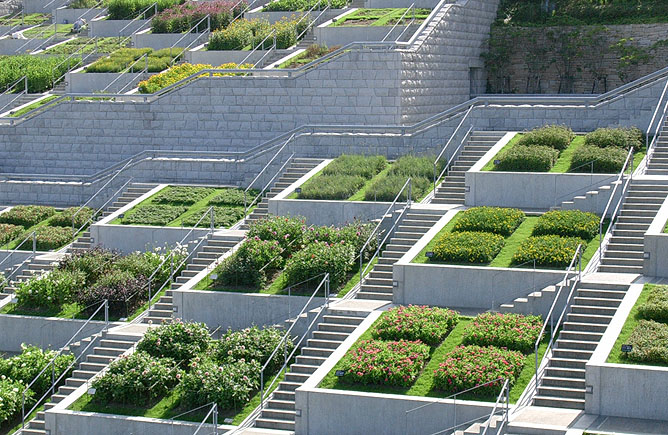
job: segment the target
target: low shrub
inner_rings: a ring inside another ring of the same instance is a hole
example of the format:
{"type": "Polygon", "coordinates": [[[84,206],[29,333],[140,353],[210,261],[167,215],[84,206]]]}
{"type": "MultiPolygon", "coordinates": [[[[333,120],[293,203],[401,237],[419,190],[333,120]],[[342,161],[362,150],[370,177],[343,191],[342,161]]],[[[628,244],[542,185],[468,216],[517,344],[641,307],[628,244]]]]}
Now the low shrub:
{"type": "Polygon", "coordinates": [[[284,259],[281,255],[284,251],[277,240],[262,240],[256,236],[245,241],[234,254],[224,260],[215,270],[217,276],[214,281],[217,286],[230,286],[239,287],[248,286],[257,289],[261,288],[267,283],[267,274],[269,271],[281,268],[284,263],[284,259]]]}
{"type": "Polygon", "coordinates": [[[663,323],[668,323],[668,285],[654,285],[650,290],[649,296],[646,302],[638,306],[638,312],[641,317],[645,319],[663,323]]]}
{"type": "Polygon", "coordinates": [[[341,379],[345,382],[366,384],[387,385],[406,387],[410,386],[417,378],[429,357],[429,347],[419,341],[407,341],[403,340],[390,342],[374,340],[364,340],[354,346],[344,357],[341,361],[340,368],[346,372],[341,379]]]}
{"type": "MultiPolygon", "coordinates": [[[[307,11],[314,7],[320,1],[321,1],[321,9],[326,6],[325,2],[318,0],[278,0],[267,3],[264,7],[262,11],[307,11]]],[[[343,8],[348,4],[348,0],[333,0],[329,2],[330,8],[335,9],[339,9],[343,8]]]]}
{"type": "MultiPolygon", "coordinates": [[[[157,3],[157,7],[158,13],[177,4],[183,3],[184,0],[109,0],[107,6],[110,20],[123,20],[136,18],[138,14],[154,3],[157,3]]],[[[149,8],[144,16],[147,18],[154,14],[154,8],[149,8]]]]}
{"type": "Polygon", "coordinates": [[[322,175],[336,175],[359,176],[366,179],[370,179],[387,167],[387,159],[383,156],[348,155],[344,154],[336,158],[323,169],[322,175]]]}
{"type": "MultiPolygon", "coordinates": [[[[233,16],[239,13],[246,7],[248,3],[224,0],[218,0],[209,2],[189,3],[173,6],[161,12],[152,19],[151,26],[152,33],[180,33],[187,32],[208,15],[210,20],[210,30],[213,31],[227,27],[233,19],[233,16]]],[[[201,32],[207,29],[207,21],[205,20],[196,30],[201,32]]]]}
{"type": "Polygon", "coordinates": [[[291,258],[287,261],[284,271],[287,285],[294,285],[325,273],[329,273],[330,287],[333,290],[339,288],[346,280],[346,275],[351,269],[356,255],[354,247],[344,242],[340,243],[332,244],[326,242],[310,243],[303,249],[293,254],[291,258]]]}
{"type": "Polygon", "coordinates": [[[558,235],[566,237],[576,237],[588,241],[594,238],[598,234],[599,230],[600,219],[596,214],[577,210],[555,210],[544,213],[538,220],[532,232],[533,236],[550,235],[558,235]]]}
{"type": "Polygon", "coordinates": [[[474,207],[459,213],[453,228],[453,232],[466,231],[474,231],[487,232],[501,235],[505,237],[510,236],[525,219],[525,214],[521,210],[512,208],[488,207],[474,207]]]}
{"type": "MultiPolygon", "coordinates": [[[[72,229],[65,227],[42,226],[35,229],[36,250],[46,251],[56,249],[64,246],[72,241],[73,239],[72,229]]],[[[22,249],[26,249],[25,245],[22,249]]]]}
{"type": "Polygon", "coordinates": [[[407,340],[412,341],[419,340],[424,343],[434,346],[441,342],[459,322],[459,314],[452,310],[434,307],[410,305],[396,307],[384,313],[375,324],[372,333],[374,338],[386,340],[407,340]]]}
{"type": "Polygon", "coordinates": [[[87,250],[77,250],[69,254],[59,261],[56,269],[64,271],[80,272],[84,274],[86,278],[86,286],[91,285],[99,279],[109,268],[109,266],[119,254],[113,252],[99,247],[95,247],[87,250]]]}
{"type": "Polygon", "coordinates": [[[215,205],[220,206],[224,205],[231,206],[244,206],[249,203],[258,195],[259,191],[255,189],[251,189],[245,194],[243,189],[226,189],[207,202],[210,205],[215,205]]]}
{"type": "MultiPolygon", "coordinates": [[[[365,192],[365,200],[370,201],[385,201],[389,202],[394,200],[397,196],[409,177],[408,175],[388,174],[389,175],[377,179],[369,185],[365,192]]],[[[425,177],[416,176],[411,178],[411,188],[412,198],[414,201],[426,195],[433,187],[433,182],[429,179],[425,177]]],[[[408,198],[408,189],[404,189],[399,197],[398,201],[406,201],[408,198]]]]}
{"type": "Polygon", "coordinates": [[[0,226],[0,245],[3,245],[21,236],[26,228],[20,225],[8,224],[2,223],[0,226]]]}
{"type": "Polygon", "coordinates": [[[145,406],[149,405],[154,401],[170,392],[178,383],[182,375],[182,371],[178,369],[173,360],[167,358],[161,359],[156,358],[143,351],[138,351],[128,356],[122,356],[117,360],[111,363],[106,373],[92,382],[92,387],[96,390],[92,400],[97,403],[107,404],[112,403],[126,405],[145,406]]]}
{"type": "Polygon", "coordinates": [[[270,216],[251,223],[247,235],[247,239],[256,238],[267,241],[273,240],[278,242],[281,249],[283,249],[285,256],[301,248],[301,244],[307,228],[304,217],[292,217],[270,216]]]}
{"type": "Polygon", "coordinates": [[[203,199],[212,193],[214,189],[201,187],[181,186],[169,186],[158,193],[151,201],[160,204],[170,204],[191,205],[203,199]]]}
{"type": "MultiPolygon", "coordinates": [[[[143,94],[150,94],[155,93],[192,75],[206,69],[213,69],[214,66],[207,64],[198,64],[182,63],[173,66],[167,70],[158,74],[152,76],[147,80],[139,82],[138,87],[139,92],[143,94]]],[[[254,65],[248,64],[238,65],[234,63],[229,63],[214,67],[217,69],[245,69],[252,68],[254,65]]],[[[216,73],[212,75],[217,77],[231,75],[236,75],[236,73],[216,73]]]]}
{"type": "Polygon", "coordinates": [[[239,361],[229,364],[220,365],[209,360],[192,361],[189,373],[185,374],[178,387],[181,392],[181,401],[189,407],[202,406],[215,402],[221,410],[238,409],[250,400],[252,392],[259,388],[258,374],[261,367],[257,361],[239,361]]]}
{"type": "MultiPolygon", "coordinates": [[[[20,415],[24,398],[23,393],[25,389],[25,385],[20,382],[9,379],[0,379],[0,425],[14,418],[15,416],[20,415]]],[[[27,404],[33,405],[35,393],[31,390],[27,390],[25,398],[27,404]]]]}
{"type": "Polygon", "coordinates": [[[77,302],[88,308],[83,311],[90,315],[96,311],[104,300],[108,301],[108,307],[109,315],[113,317],[127,317],[144,303],[148,300],[148,288],[146,276],[133,276],[131,273],[117,270],[111,270],[106,273],[93,285],[82,288],[77,292],[75,297],[77,302]]]}
{"type": "Polygon", "coordinates": [[[365,177],[354,175],[320,175],[301,185],[301,192],[297,195],[301,199],[330,200],[345,200],[353,195],[363,188],[366,183],[365,177]]]}
{"type": "Polygon", "coordinates": [[[632,351],[628,353],[623,353],[622,357],[630,361],[651,364],[655,364],[668,365],[668,325],[649,320],[641,320],[631,334],[628,343],[633,346],[632,351]]]}
{"type": "Polygon", "coordinates": [[[137,350],[145,352],[149,355],[159,358],[171,358],[177,363],[184,361],[190,361],[198,354],[207,350],[211,340],[206,325],[202,323],[186,323],[177,320],[171,323],[161,325],[155,328],[149,329],[137,346],[137,350]]]}
{"type": "Polygon", "coordinates": [[[216,361],[221,364],[231,364],[237,361],[256,361],[261,368],[268,360],[272,353],[281,343],[281,348],[274,356],[271,362],[267,367],[267,373],[274,374],[281,368],[284,362],[284,355],[289,355],[294,348],[294,344],[291,338],[288,338],[282,343],[284,331],[273,327],[261,329],[255,326],[238,331],[228,330],[225,335],[218,340],[213,342],[213,355],[216,361]]]}
{"type": "MultiPolygon", "coordinates": [[[[407,155],[399,158],[391,167],[389,171],[389,175],[401,175],[405,178],[409,177],[414,179],[419,177],[429,179],[433,179],[434,173],[433,163],[435,158],[434,156],[425,156],[419,157],[417,156],[407,155]]],[[[442,168],[437,168],[438,173],[442,168]]]]}
{"type": "Polygon", "coordinates": [[[76,230],[80,229],[84,225],[88,223],[92,217],[95,211],[88,207],[78,208],[80,207],[72,207],[66,209],[52,217],[49,223],[51,226],[72,227],[76,230]]]}
{"type": "Polygon", "coordinates": [[[458,263],[488,263],[492,261],[501,250],[505,243],[503,236],[496,234],[485,232],[464,231],[460,232],[453,232],[444,234],[437,242],[433,249],[434,255],[433,259],[442,261],[458,263]]]}
{"type": "Polygon", "coordinates": [[[267,38],[273,30],[277,49],[285,49],[295,45],[297,41],[296,37],[305,29],[308,24],[308,20],[303,20],[299,23],[299,17],[293,15],[289,18],[285,17],[273,24],[263,19],[240,19],[231,24],[227,28],[212,33],[208,45],[208,50],[242,50],[248,47],[255,48],[266,38],[261,49],[268,49],[273,46],[274,38],[267,38]]]}
{"type": "Polygon", "coordinates": [[[49,273],[40,275],[32,279],[19,283],[18,287],[16,291],[17,303],[18,307],[33,308],[49,308],[55,305],[60,305],[73,302],[76,292],[85,287],[86,283],[86,278],[84,273],[80,271],[72,271],[55,269],[49,273]]]}
{"type": "Polygon", "coordinates": [[[556,235],[546,235],[544,236],[531,236],[522,242],[513,256],[511,261],[515,264],[520,264],[535,261],[536,266],[543,267],[564,268],[569,266],[579,244],[586,246],[586,242],[581,239],[573,237],[564,237],[556,235]]]}
{"type": "MultiPolygon", "coordinates": [[[[213,208],[214,220],[214,227],[219,228],[228,228],[240,221],[245,216],[245,209],[242,207],[219,207],[217,206],[213,208]]],[[[207,208],[200,213],[192,214],[181,220],[182,226],[191,227],[199,222],[198,227],[208,228],[211,224],[210,215],[207,208]],[[207,215],[200,221],[200,217],[201,219],[204,213],[207,215]]]]}
{"type": "Polygon", "coordinates": [[[520,352],[491,347],[469,346],[458,346],[452,351],[445,355],[444,361],[435,372],[434,381],[434,387],[447,393],[456,393],[491,382],[493,382],[476,390],[476,394],[484,396],[498,395],[504,383],[504,379],[509,379],[512,385],[523,369],[526,357],[520,352]]]}
{"type": "MultiPolygon", "coordinates": [[[[23,344],[21,346],[21,353],[8,359],[0,359],[0,379],[4,380],[8,379],[19,382],[26,386],[32,382],[52,360],[54,360],[53,369],[56,378],[67,371],[66,379],[72,371],[74,367],[67,369],[74,361],[74,356],[66,354],[57,355],[57,351],[53,350],[43,350],[35,346],[30,346],[23,344]]],[[[40,396],[44,394],[50,387],[52,383],[51,376],[52,372],[50,368],[38,378],[30,388],[34,393],[40,396]]],[[[24,388],[19,390],[20,395],[24,388]]]]}
{"type": "Polygon", "coordinates": [[[569,127],[565,126],[551,125],[547,125],[533,130],[523,135],[517,143],[517,145],[524,146],[545,146],[553,148],[560,151],[566,149],[574,139],[575,135],[569,127]]]}
{"type": "Polygon", "coordinates": [[[622,127],[618,127],[616,128],[600,128],[592,132],[585,135],[585,145],[590,146],[595,146],[600,148],[615,147],[619,147],[627,150],[632,147],[637,150],[643,147],[643,135],[642,131],[635,127],[628,128],[622,127]]]}
{"type": "Polygon", "coordinates": [[[533,172],[548,172],[555,164],[559,156],[559,150],[546,146],[532,146],[516,145],[499,157],[499,165],[495,165],[494,169],[498,171],[533,172]]]}
{"type": "Polygon", "coordinates": [[[465,330],[463,337],[463,344],[470,345],[504,347],[512,350],[516,350],[526,354],[532,353],[537,339],[543,324],[543,322],[540,316],[524,315],[508,313],[507,314],[495,313],[484,313],[477,316],[465,330]]]}
{"type": "MultiPolygon", "coordinates": [[[[326,226],[321,226],[317,227],[311,226],[306,229],[303,238],[303,245],[320,242],[325,242],[332,244],[345,243],[353,247],[354,253],[358,254],[365,243],[369,238],[374,229],[373,225],[355,220],[353,222],[342,227],[326,226]]],[[[367,254],[373,253],[377,248],[378,240],[372,239],[365,250],[367,254]]]]}
{"type": "Polygon", "coordinates": [[[592,171],[595,173],[619,173],[623,167],[627,157],[628,152],[621,148],[617,147],[611,147],[601,148],[594,146],[587,146],[586,145],[577,149],[573,154],[571,162],[571,172],[588,172],[592,171]]]}
{"type": "Polygon", "coordinates": [[[0,223],[19,225],[27,228],[31,227],[52,216],[56,213],[55,208],[47,206],[24,205],[14,207],[8,211],[0,214],[0,223]]]}
{"type": "Polygon", "coordinates": [[[125,215],[121,220],[122,224],[131,224],[148,225],[165,226],[176,219],[188,209],[182,206],[160,205],[141,205],[125,215]]]}

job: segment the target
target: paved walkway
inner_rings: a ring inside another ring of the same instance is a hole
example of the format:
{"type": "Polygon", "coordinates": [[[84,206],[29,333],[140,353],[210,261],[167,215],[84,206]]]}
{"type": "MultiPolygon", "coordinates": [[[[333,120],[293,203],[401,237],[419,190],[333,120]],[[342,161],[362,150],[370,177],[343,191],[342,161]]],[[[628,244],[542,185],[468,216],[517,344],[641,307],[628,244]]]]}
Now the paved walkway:
{"type": "Polygon", "coordinates": [[[668,434],[668,421],[648,420],[628,418],[599,416],[595,421],[588,425],[586,429],[586,433],[594,435],[622,434],[645,435],[664,435],[668,434]]]}

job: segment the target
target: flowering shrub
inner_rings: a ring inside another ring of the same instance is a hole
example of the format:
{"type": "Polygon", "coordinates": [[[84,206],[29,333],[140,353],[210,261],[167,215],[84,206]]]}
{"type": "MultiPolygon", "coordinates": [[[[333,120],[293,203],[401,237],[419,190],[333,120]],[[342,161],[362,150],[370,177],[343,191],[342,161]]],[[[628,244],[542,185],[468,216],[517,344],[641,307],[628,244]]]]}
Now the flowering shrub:
{"type": "MultiPolygon", "coordinates": [[[[208,64],[197,64],[184,63],[173,66],[166,71],[152,76],[147,80],[139,82],[138,87],[140,93],[145,94],[149,94],[157,92],[162,89],[182,80],[205,69],[245,69],[252,68],[254,65],[248,64],[238,65],[234,63],[228,63],[215,67],[208,64]]],[[[234,73],[226,74],[217,73],[213,76],[235,75],[234,73]]]]}
{"type": "Polygon", "coordinates": [[[522,242],[515,253],[512,258],[512,263],[519,264],[535,260],[537,266],[545,267],[564,268],[569,265],[576,251],[579,244],[586,245],[586,242],[578,238],[570,237],[563,237],[556,235],[548,235],[544,236],[535,236],[529,237],[522,242]]]}
{"type": "Polygon", "coordinates": [[[330,285],[332,289],[336,289],[345,282],[346,274],[351,270],[353,262],[355,258],[355,252],[353,246],[347,244],[342,240],[341,242],[332,244],[325,242],[312,243],[308,245],[302,250],[296,253],[288,260],[284,271],[287,285],[291,285],[299,283],[324,273],[329,273],[330,285]]]}
{"type": "Polygon", "coordinates": [[[93,217],[94,210],[88,207],[78,208],[80,207],[72,207],[64,210],[60,213],[51,218],[49,224],[53,226],[71,227],[73,226],[77,230],[87,223],[93,217]]]}
{"type": "Polygon", "coordinates": [[[165,226],[176,219],[186,211],[186,207],[181,206],[161,205],[145,205],[134,208],[134,209],[121,218],[122,224],[131,224],[148,225],[165,226]]]}
{"type": "Polygon", "coordinates": [[[566,149],[574,139],[575,135],[570,128],[566,126],[550,125],[546,125],[524,134],[516,144],[526,146],[548,146],[560,151],[566,149]]]}
{"type": "Polygon", "coordinates": [[[538,220],[532,232],[533,236],[548,235],[557,235],[567,237],[577,237],[584,240],[591,240],[598,234],[600,218],[594,213],[583,212],[579,210],[554,210],[543,214],[538,220]]]}
{"type": "Polygon", "coordinates": [[[293,15],[289,18],[285,17],[271,25],[267,20],[261,19],[240,19],[231,24],[225,29],[219,31],[213,32],[208,44],[208,50],[242,50],[247,47],[255,48],[266,38],[261,49],[268,49],[273,46],[274,38],[267,38],[273,30],[277,49],[286,49],[296,44],[298,35],[303,32],[308,24],[308,20],[299,21],[299,17],[293,15]]]}
{"type": "MultiPolygon", "coordinates": [[[[21,383],[26,386],[33,381],[55,356],[56,358],[54,364],[55,375],[57,379],[71,365],[74,360],[74,356],[62,354],[56,357],[57,352],[53,350],[43,350],[35,346],[29,346],[21,344],[22,351],[20,354],[4,360],[0,358],[0,380],[10,379],[21,383]]],[[[31,390],[36,394],[40,396],[46,392],[51,385],[51,370],[49,369],[31,386],[31,390]]],[[[67,377],[73,368],[69,369],[67,377]]],[[[19,394],[23,391],[21,387],[19,394]]]]}
{"type": "MultiPolygon", "coordinates": [[[[303,245],[308,245],[312,243],[325,242],[330,244],[334,244],[343,242],[352,246],[356,255],[361,250],[364,244],[371,234],[374,228],[372,224],[365,224],[359,221],[353,222],[342,227],[326,226],[315,227],[311,226],[306,229],[303,239],[303,245]]],[[[374,239],[366,249],[367,253],[376,251],[378,241],[374,239]]]]}
{"type": "Polygon", "coordinates": [[[417,378],[429,357],[429,347],[419,341],[407,341],[403,340],[390,342],[371,340],[364,340],[352,348],[341,361],[341,368],[346,371],[342,378],[344,382],[367,384],[391,385],[403,387],[409,387],[417,378]]]}
{"type": "Polygon", "coordinates": [[[263,287],[266,283],[268,271],[278,269],[283,265],[284,261],[281,255],[284,251],[280,246],[278,241],[270,240],[262,240],[256,236],[246,240],[234,254],[224,260],[215,270],[217,277],[215,280],[216,286],[250,286],[256,288],[263,287]]]}
{"type": "Polygon", "coordinates": [[[24,232],[24,227],[19,225],[8,224],[0,224],[0,245],[7,243],[19,237],[24,232]]]}
{"type": "Polygon", "coordinates": [[[518,209],[494,207],[474,207],[458,214],[458,218],[453,228],[453,231],[480,231],[494,233],[506,237],[512,234],[515,230],[525,219],[525,213],[518,209]]]}
{"type": "Polygon", "coordinates": [[[543,324],[541,317],[537,316],[514,314],[510,313],[506,314],[496,313],[484,313],[477,316],[465,330],[463,337],[463,343],[472,345],[504,347],[512,350],[516,350],[527,354],[534,351],[534,346],[543,324]]]}
{"type": "Polygon", "coordinates": [[[668,323],[668,285],[654,285],[650,291],[650,294],[646,302],[638,306],[638,312],[641,317],[646,319],[664,323],[668,323]]]}
{"type": "MultiPolygon", "coordinates": [[[[114,20],[119,20],[132,19],[137,17],[139,13],[146,9],[155,2],[157,5],[157,10],[161,11],[179,3],[183,2],[183,0],[109,0],[107,7],[109,14],[109,19],[114,20]]],[[[146,18],[150,17],[154,12],[154,8],[149,8],[146,13],[146,18]]]]}
{"type": "Polygon", "coordinates": [[[214,189],[202,187],[180,186],[169,186],[160,191],[156,196],[152,198],[152,202],[164,204],[170,204],[191,205],[203,199],[212,193],[214,189]]]}
{"type": "Polygon", "coordinates": [[[305,219],[301,217],[290,217],[272,216],[270,217],[261,219],[251,224],[247,234],[248,239],[257,237],[262,240],[274,240],[278,242],[281,248],[285,250],[286,255],[299,249],[306,231],[305,219]]]}
{"type": "Polygon", "coordinates": [[[113,269],[110,270],[98,281],[94,285],[81,288],[76,294],[76,301],[80,304],[86,307],[85,312],[91,314],[97,310],[101,301],[108,300],[109,315],[120,317],[127,317],[136,309],[142,305],[148,298],[147,277],[142,275],[134,277],[130,272],[113,269]]]}
{"type": "Polygon", "coordinates": [[[239,361],[227,364],[219,365],[209,360],[191,362],[190,370],[183,378],[179,386],[182,393],[182,402],[190,407],[204,405],[215,401],[221,409],[237,409],[249,401],[251,397],[251,393],[259,388],[259,380],[258,376],[261,366],[257,361],[239,361]]]}
{"type": "Polygon", "coordinates": [[[145,67],[148,72],[159,72],[168,68],[173,60],[179,60],[183,48],[175,47],[171,47],[159,50],[154,50],[150,48],[122,48],[112,52],[109,56],[101,58],[86,68],[86,73],[107,73],[122,72],[125,70],[132,72],[144,72],[145,67]]]}
{"type": "Polygon", "coordinates": [[[93,283],[106,271],[114,259],[118,254],[100,247],[95,247],[87,250],[78,250],[69,254],[59,261],[57,266],[57,270],[80,271],[86,275],[86,285],[93,283]]]}
{"type": "Polygon", "coordinates": [[[435,260],[460,263],[488,263],[492,261],[501,250],[505,243],[503,236],[487,232],[464,231],[456,232],[446,233],[438,240],[433,249],[435,260]]]}
{"type": "MultiPolygon", "coordinates": [[[[67,244],[73,240],[72,228],[64,227],[42,226],[35,229],[36,249],[46,251],[59,248],[67,244]]],[[[22,249],[27,249],[25,244],[22,249]]]]}
{"type": "MultiPolygon", "coordinates": [[[[16,416],[20,414],[23,402],[23,392],[25,389],[25,385],[20,382],[5,378],[0,377],[0,425],[16,416]]],[[[32,405],[34,398],[34,392],[31,390],[26,390],[26,402],[32,405]]]]}
{"type": "MultiPolygon", "coordinates": [[[[243,1],[237,4],[237,1],[218,0],[207,2],[186,3],[168,8],[155,16],[151,22],[152,33],[180,33],[187,32],[206,16],[209,15],[211,27],[210,30],[212,31],[227,27],[234,16],[241,12],[248,5],[243,1]]],[[[206,20],[199,27],[197,31],[201,32],[208,28],[206,20]]]]}
{"type": "Polygon", "coordinates": [[[34,308],[47,308],[57,305],[73,302],[75,293],[85,287],[86,280],[84,272],[76,271],[60,270],[56,269],[47,274],[43,274],[29,280],[19,283],[16,293],[17,301],[17,305],[21,307],[34,308]]]}
{"type": "Polygon", "coordinates": [[[445,359],[435,371],[434,382],[435,387],[448,393],[454,393],[466,390],[499,379],[499,381],[480,388],[475,392],[481,395],[496,395],[500,392],[505,379],[510,379],[511,385],[520,374],[525,362],[525,356],[519,352],[491,347],[469,346],[460,346],[445,355],[445,359]]]}
{"type": "Polygon", "coordinates": [[[31,227],[52,216],[56,213],[54,207],[30,205],[21,205],[14,207],[8,211],[0,214],[0,223],[3,223],[17,225],[27,228],[31,227]]]}
{"type": "MultiPolygon", "coordinates": [[[[262,11],[305,11],[309,10],[313,7],[320,1],[321,1],[321,8],[325,7],[327,3],[320,0],[278,0],[267,3],[264,7],[262,11]]],[[[329,3],[331,9],[339,9],[343,8],[348,4],[348,0],[331,0],[329,3]]]]}
{"type": "MultiPolygon", "coordinates": [[[[257,361],[261,367],[266,363],[271,354],[281,342],[283,338],[284,332],[275,328],[269,328],[261,329],[254,326],[240,331],[234,331],[228,330],[226,334],[218,341],[214,342],[212,354],[217,362],[221,364],[226,363],[231,363],[242,360],[249,361],[257,361]]],[[[290,354],[294,348],[294,342],[288,337],[270,363],[267,367],[269,373],[273,374],[277,372],[283,364],[284,354],[290,354]]]]}
{"type": "Polygon", "coordinates": [[[643,363],[668,365],[668,324],[660,323],[653,321],[641,320],[633,331],[628,341],[633,347],[631,352],[622,354],[622,357],[630,361],[643,363]]]}
{"type": "Polygon", "coordinates": [[[161,359],[155,358],[144,352],[138,351],[129,356],[123,356],[110,364],[108,371],[101,377],[93,381],[92,386],[96,390],[93,400],[99,403],[106,403],[131,404],[141,406],[146,406],[156,399],[163,396],[176,386],[182,376],[182,371],[178,369],[173,361],[167,358],[161,359]]]}
{"type": "Polygon", "coordinates": [[[432,346],[437,345],[449,334],[459,321],[459,314],[452,310],[433,307],[411,305],[396,307],[384,313],[376,323],[372,333],[373,337],[385,340],[419,340],[432,346]]]}
{"type": "Polygon", "coordinates": [[[195,355],[204,351],[208,348],[210,340],[209,331],[203,323],[186,323],[177,320],[171,323],[162,325],[158,327],[149,329],[137,347],[137,351],[143,351],[152,356],[159,357],[171,358],[178,363],[191,360],[195,355]]]}

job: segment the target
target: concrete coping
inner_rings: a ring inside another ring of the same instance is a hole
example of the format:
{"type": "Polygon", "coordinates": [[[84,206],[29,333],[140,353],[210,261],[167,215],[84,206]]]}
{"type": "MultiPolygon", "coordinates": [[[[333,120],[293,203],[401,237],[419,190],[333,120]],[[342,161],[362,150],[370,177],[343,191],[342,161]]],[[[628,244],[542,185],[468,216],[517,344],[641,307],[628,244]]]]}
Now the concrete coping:
{"type": "Polygon", "coordinates": [[[335,17],[331,19],[326,21],[316,27],[322,28],[327,27],[329,27],[328,26],[344,17],[357,11],[360,8],[352,8],[348,10],[347,10],[335,17]]]}
{"type": "Polygon", "coordinates": [[[668,221],[668,196],[660,208],[650,226],[645,234],[648,235],[668,235],[668,234],[664,233],[663,231],[668,221]]]}

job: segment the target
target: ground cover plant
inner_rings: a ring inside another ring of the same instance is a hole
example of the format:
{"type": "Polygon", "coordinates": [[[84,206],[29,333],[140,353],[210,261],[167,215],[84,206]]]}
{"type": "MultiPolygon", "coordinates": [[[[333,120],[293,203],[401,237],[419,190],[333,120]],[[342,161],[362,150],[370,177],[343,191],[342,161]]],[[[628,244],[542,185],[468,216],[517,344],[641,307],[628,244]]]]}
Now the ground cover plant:
{"type": "MultiPolygon", "coordinates": [[[[152,33],[178,33],[187,32],[208,15],[210,24],[210,32],[227,27],[235,16],[239,14],[247,7],[247,3],[243,1],[239,2],[224,0],[215,0],[215,1],[199,3],[186,3],[173,6],[161,12],[154,17],[151,22],[151,29],[152,33]]],[[[208,22],[206,20],[198,26],[197,32],[201,32],[207,29],[208,22]]]]}
{"type": "Polygon", "coordinates": [[[172,63],[180,59],[182,48],[175,47],[156,50],[149,48],[121,48],[98,60],[86,68],[85,73],[118,73],[126,71],[131,72],[160,72],[170,67],[172,63]]]}
{"type": "Polygon", "coordinates": [[[448,233],[442,236],[434,247],[433,250],[435,260],[457,263],[489,263],[496,257],[503,247],[505,242],[503,236],[496,234],[485,232],[462,231],[448,233]]]}
{"type": "Polygon", "coordinates": [[[116,37],[108,37],[96,38],[94,43],[90,38],[82,37],[78,37],[64,43],[48,49],[43,53],[48,54],[70,55],[75,53],[88,54],[92,53],[95,51],[99,53],[110,53],[122,48],[126,48],[127,42],[116,37]]]}
{"type": "Polygon", "coordinates": [[[628,339],[628,344],[632,346],[631,352],[625,353],[623,357],[627,361],[647,364],[660,365],[668,365],[668,324],[647,320],[640,320],[628,339]]]}
{"type": "Polygon", "coordinates": [[[4,223],[0,224],[0,245],[3,245],[17,238],[22,235],[25,229],[23,226],[4,223]]]}
{"type": "Polygon", "coordinates": [[[533,230],[533,235],[557,235],[567,237],[577,237],[588,241],[594,238],[599,232],[599,227],[600,219],[596,214],[577,210],[557,210],[547,212],[541,216],[533,230]]]}
{"type": "MultiPolygon", "coordinates": [[[[401,157],[389,167],[387,173],[373,180],[365,190],[364,195],[364,200],[385,201],[393,201],[408,178],[411,178],[412,190],[412,195],[414,200],[418,200],[422,198],[434,187],[431,179],[433,176],[433,156],[417,156],[407,155],[401,157]]],[[[403,191],[399,198],[400,201],[405,201],[408,197],[408,191],[403,191]]],[[[440,172],[440,168],[436,169],[440,172]]]]}
{"type": "Polygon", "coordinates": [[[126,225],[136,224],[143,225],[165,226],[169,223],[173,221],[186,212],[187,208],[188,207],[159,204],[153,205],[145,205],[134,209],[121,218],[121,222],[126,225]]]}
{"type": "Polygon", "coordinates": [[[277,49],[285,49],[297,44],[297,37],[303,33],[309,23],[307,19],[301,20],[296,14],[290,17],[284,17],[280,20],[272,24],[263,19],[239,19],[224,29],[212,33],[207,48],[209,50],[238,50],[253,49],[265,40],[261,49],[268,49],[272,47],[275,39],[277,49]],[[273,31],[274,33],[272,38],[267,38],[273,31]]]}
{"type": "Polygon", "coordinates": [[[144,17],[148,18],[154,14],[156,8],[148,8],[154,3],[156,3],[158,12],[162,11],[175,5],[183,3],[185,0],[159,0],[155,1],[151,0],[109,0],[107,6],[109,14],[109,19],[116,20],[135,19],[141,11],[147,10],[144,17]]]}
{"type": "Polygon", "coordinates": [[[37,101],[22,108],[18,110],[9,112],[8,117],[20,117],[29,112],[36,109],[46,105],[60,96],[56,95],[51,95],[44,98],[41,98],[37,101]]]}
{"type": "Polygon", "coordinates": [[[55,208],[48,206],[24,205],[20,205],[14,207],[8,211],[0,214],[0,223],[19,225],[27,228],[35,225],[56,214],[55,208]]]}
{"type": "MultiPolygon", "coordinates": [[[[316,9],[323,9],[327,4],[322,0],[278,0],[276,1],[271,1],[264,6],[262,10],[263,12],[276,11],[308,11],[319,3],[321,6],[316,9]]],[[[339,9],[343,8],[348,4],[348,0],[333,0],[328,3],[331,9],[339,9]]]]}
{"type": "Polygon", "coordinates": [[[408,10],[404,8],[381,8],[377,9],[360,9],[334,22],[331,26],[392,26],[396,24],[408,24],[414,17],[417,24],[428,17],[431,11],[430,9],[421,9],[419,8],[412,10],[402,19],[402,17],[408,10]]]}
{"type": "Polygon", "coordinates": [[[540,316],[527,316],[510,313],[490,313],[479,314],[467,328],[464,334],[463,342],[467,345],[488,346],[492,346],[514,350],[527,354],[533,352],[535,343],[538,339],[543,322],[540,316]]]}
{"type": "MultiPolygon", "coordinates": [[[[95,395],[82,397],[70,409],[126,415],[135,415],[165,419],[176,416],[195,407],[216,402],[222,417],[232,417],[237,424],[254,409],[260,382],[260,369],[282,340],[284,332],[274,328],[262,329],[255,327],[237,331],[229,330],[218,340],[211,338],[205,324],[176,322],[153,328],[139,343],[135,354],[112,363],[108,372],[94,381],[95,395]]],[[[290,353],[295,346],[289,338],[266,369],[264,381],[269,382],[282,366],[284,351],[290,353]]],[[[209,408],[180,418],[200,421],[209,408]]]]}
{"type": "Polygon", "coordinates": [[[638,314],[645,319],[663,323],[668,323],[668,285],[654,285],[649,291],[649,295],[646,301],[638,305],[638,314]]]}
{"type": "Polygon", "coordinates": [[[566,268],[570,263],[579,245],[587,246],[585,241],[576,237],[563,237],[556,235],[546,235],[542,236],[532,236],[523,241],[513,256],[513,263],[518,264],[528,263],[534,261],[538,267],[566,268]]]}
{"type": "MultiPolygon", "coordinates": [[[[228,63],[215,67],[209,64],[197,64],[183,63],[174,66],[163,72],[152,76],[147,80],[139,82],[138,87],[140,93],[144,94],[157,92],[162,89],[167,87],[203,70],[208,69],[248,69],[253,67],[252,63],[240,65],[233,63],[228,63]]],[[[218,77],[222,76],[237,75],[239,73],[216,73],[212,75],[218,77]]]]}
{"type": "Polygon", "coordinates": [[[43,39],[47,39],[55,35],[62,37],[67,36],[72,33],[73,24],[58,24],[57,28],[52,24],[43,24],[43,25],[25,30],[21,34],[27,39],[36,38],[43,39]]]}
{"type": "Polygon", "coordinates": [[[330,47],[324,45],[312,44],[302,53],[293,57],[280,65],[278,68],[298,68],[341,48],[341,46],[337,45],[330,47]]]}
{"type": "Polygon", "coordinates": [[[0,19],[0,25],[7,26],[14,26],[23,24],[26,25],[35,25],[40,24],[50,19],[50,14],[35,13],[27,14],[21,17],[14,18],[8,19],[9,15],[0,19]]]}
{"type": "Polygon", "coordinates": [[[77,230],[87,223],[92,218],[95,211],[89,207],[70,207],[53,216],[49,221],[49,224],[53,226],[66,227],[73,227],[77,230]]]}

